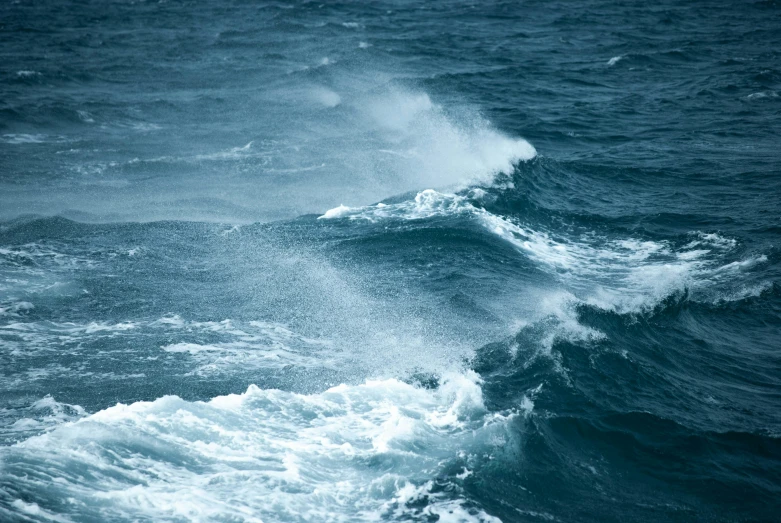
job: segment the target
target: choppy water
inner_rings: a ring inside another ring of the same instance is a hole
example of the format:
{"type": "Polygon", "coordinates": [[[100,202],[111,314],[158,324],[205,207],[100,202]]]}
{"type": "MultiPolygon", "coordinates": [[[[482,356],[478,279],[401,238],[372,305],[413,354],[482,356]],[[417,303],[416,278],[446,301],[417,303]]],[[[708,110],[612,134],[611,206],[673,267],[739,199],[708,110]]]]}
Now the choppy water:
{"type": "Polygon", "coordinates": [[[85,1],[72,4],[5,2],[0,9],[0,521],[773,521],[781,509],[781,9],[777,2],[675,2],[299,3],[85,1]]]}

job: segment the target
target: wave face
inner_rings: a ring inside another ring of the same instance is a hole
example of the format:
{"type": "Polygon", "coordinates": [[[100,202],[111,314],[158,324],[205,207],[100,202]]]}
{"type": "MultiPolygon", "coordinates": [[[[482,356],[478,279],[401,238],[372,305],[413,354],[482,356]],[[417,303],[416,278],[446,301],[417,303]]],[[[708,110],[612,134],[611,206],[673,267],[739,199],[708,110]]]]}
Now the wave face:
{"type": "Polygon", "coordinates": [[[187,521],[235,522],[372,521],[773,521],[781,510],[781,257],[779,246],[781,187],[778,6],[768,1],[746,4],[737,18],[731,6],[700,2],[686,6],[585,3],[494,4],[306,3],[251,5],[238,2],[87,3],[62,7],[49,2],[0,4],[0,320],[0,520],[12,522],[187,521]]]}

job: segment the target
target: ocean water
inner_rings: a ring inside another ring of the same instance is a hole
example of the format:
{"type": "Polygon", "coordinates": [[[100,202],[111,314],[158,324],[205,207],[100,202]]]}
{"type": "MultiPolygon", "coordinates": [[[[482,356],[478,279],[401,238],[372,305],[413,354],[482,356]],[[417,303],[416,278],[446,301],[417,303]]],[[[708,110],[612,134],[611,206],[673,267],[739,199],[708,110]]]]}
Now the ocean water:
{"type": "Polygon", "coordinates": [[[375,521],[478,522],[777,521],[781,512],[781,4],[775,1],[717,2],[534,1],[442,2],[45,1],[0,3],[0,521],[352,522],[375,521]]]}

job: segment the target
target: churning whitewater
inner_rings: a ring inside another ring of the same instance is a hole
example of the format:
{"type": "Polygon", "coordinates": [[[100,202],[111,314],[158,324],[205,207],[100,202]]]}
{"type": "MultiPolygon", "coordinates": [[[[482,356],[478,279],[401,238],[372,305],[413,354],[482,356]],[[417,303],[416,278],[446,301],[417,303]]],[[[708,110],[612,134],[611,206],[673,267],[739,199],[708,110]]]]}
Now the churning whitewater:
{"type": "Polygon", "coordinates": [[[12,522],[100,522],[107,521],[288,522],[439,521],[443,522],[774,521],[781,508],[781,161],[777,132],[781,123],[780,6],[763,0],[735,8],[714,2],[645,5],[617,2],[370,3],[88,2],[76,4],[8,3],[0,6],[0,435],[0,520],[12,522]]]}

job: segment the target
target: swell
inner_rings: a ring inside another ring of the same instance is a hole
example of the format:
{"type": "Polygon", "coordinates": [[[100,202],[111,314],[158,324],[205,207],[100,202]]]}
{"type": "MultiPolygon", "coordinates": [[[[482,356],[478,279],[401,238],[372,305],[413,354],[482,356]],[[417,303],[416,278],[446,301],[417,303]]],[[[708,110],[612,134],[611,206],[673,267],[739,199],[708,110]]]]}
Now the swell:
{"type": "Polygon", "coordinates": [[[510,476],[517,478],[518,504],[539,520],[550,519],[553,506],[557,517],[586,521],[623,521],[627,519],[698,521],[727,521],[736,519],[769,520],[778,506],[778,473],[765,467],[779,464],[779,438],[735,432],[721,433],[695,431],[664,418],[640,412],[589,416],[533,416],[527,423],[519,462],[509,464],[510,470],[487,469],[482,471],[486,483],[470,485],[469,493],[483,500],[493,513],[509,521],[519,516],[502,504],[503,491],[494,492],[482,485],[510,476]],[[592,500],[576,505],[567,503],[573,498],[592,500]]]}
{"type": "Polygon", "coordinates": [[[776,471],[781,455],[781,428],[775,406],[779,400],[776,378],[781,367],[775,348],[778,331],[779,293],[776,286],[758,296],[724,304],[699,303],[682,296],[670,297],[648,313],[619,313],[584,304],[573,306],[570,316],[553,315],[527,325],[507,339],[478,348],[471,365],[485,380],[483,388],[487,408],[498,409],[531,401],[535,408],[524,426],[516,457],[480,471],[484,483],[470,485],[470,491],[493,514],[511,521],[516,515],[502,504],[503,495],[483,486],[510,479],[522,507],[544,519],[554,506],[556,516],[585,521],[619,521],[637,518],[702,521],[770,518],[778,508],[779,477],[776,471]],[[595,498],[600,497],[600,506],[588,504],[573,506],[566,500],[595,498]]]}

